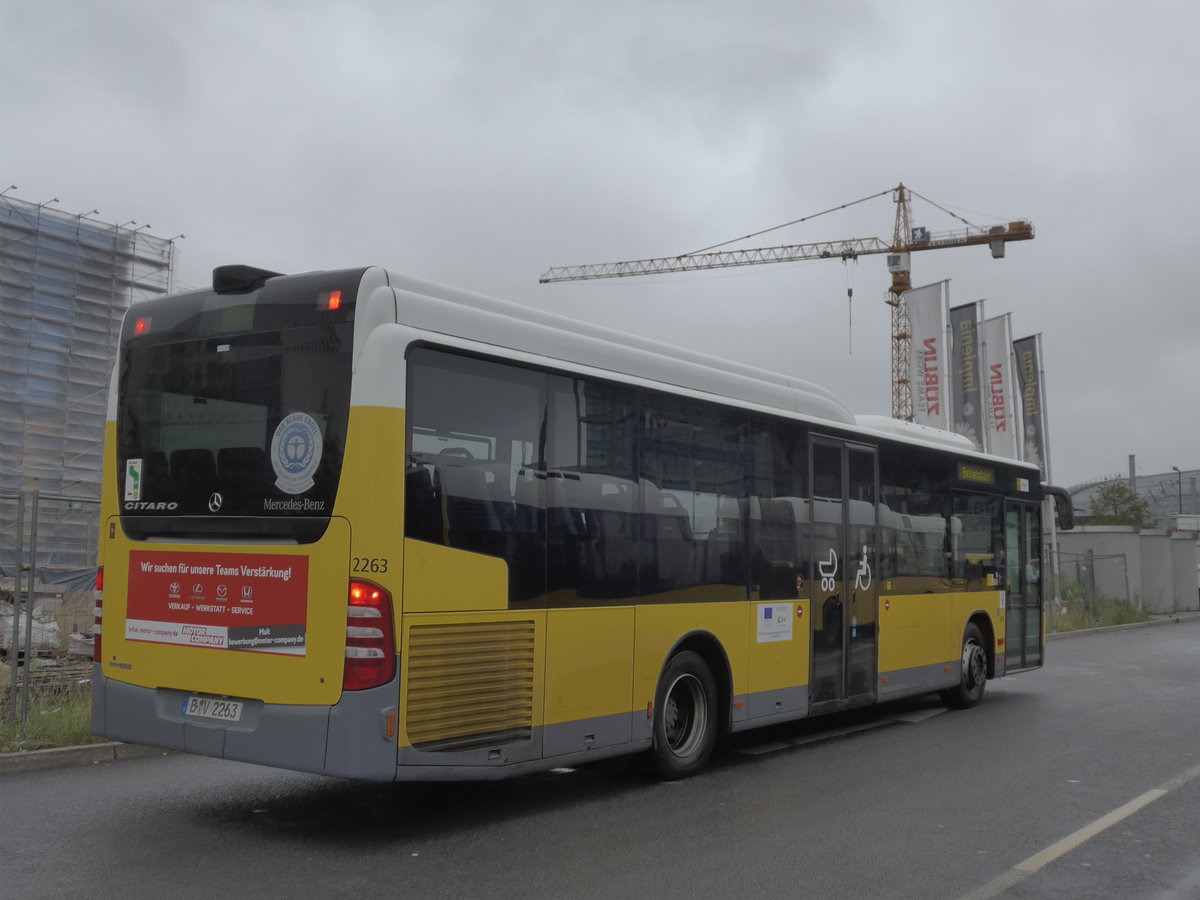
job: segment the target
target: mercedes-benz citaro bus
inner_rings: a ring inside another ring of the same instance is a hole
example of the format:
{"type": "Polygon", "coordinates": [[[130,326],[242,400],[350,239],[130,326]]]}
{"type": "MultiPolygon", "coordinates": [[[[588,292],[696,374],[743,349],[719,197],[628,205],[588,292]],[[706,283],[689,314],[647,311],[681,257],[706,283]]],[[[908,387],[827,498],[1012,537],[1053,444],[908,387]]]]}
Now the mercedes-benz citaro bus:
{"type": "Polygon", "coordinates": [[[829,391],[795,379],[375,268],[285,276],[242,265],[215,269],[212,288],[134,304],[125,318],[108,407],[94,665],[93,730],[110,738],[211,756],[365,780],[498,778],[641,752],[665,779],[689,776],[705,767],[719,735],[930,691],[961,708],[977,703],[989,679],[1043,664],[1042,585],[1032,573],[1042,545],[1043,488],[1036,466],[975,452],[960,436],[883,418],[856,418],[829,391]]]}

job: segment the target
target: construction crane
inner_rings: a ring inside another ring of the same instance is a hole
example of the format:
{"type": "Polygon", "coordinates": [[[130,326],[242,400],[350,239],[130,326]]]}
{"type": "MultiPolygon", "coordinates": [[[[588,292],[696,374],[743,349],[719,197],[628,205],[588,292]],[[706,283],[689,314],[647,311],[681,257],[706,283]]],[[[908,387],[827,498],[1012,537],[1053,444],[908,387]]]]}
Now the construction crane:
{"type": "Polygon", "coordinates": [[[541,283],[624,277],[820,259],[854,260],[869,254],[885,254],[892,279],[887,304],[891,307],[892,325],[891,371],[892,385],[892,417],[912,421],[912,397],[909,376],[910,331],[905,292],[911,289],[909,254],[913,252],[983,244],[989,245],[993,258],[1004,258],[1006,242],[1034,239],[1034,227],[1027,219],[989,227],[974,226],[958,215],[908,189],[901,183],[895,188],[762,231],[693,252],[674,256],[589,265],[553,267],[538,278],[541,283]],[[852,239],[735,250],[718,249],[724,246],[890,194],[897,207],[892,239],[889,243],[879,238],[852,239]],[[913,194],[963,223],[966,228],[937,234],[911,225],[910,198],[913,194]]]}

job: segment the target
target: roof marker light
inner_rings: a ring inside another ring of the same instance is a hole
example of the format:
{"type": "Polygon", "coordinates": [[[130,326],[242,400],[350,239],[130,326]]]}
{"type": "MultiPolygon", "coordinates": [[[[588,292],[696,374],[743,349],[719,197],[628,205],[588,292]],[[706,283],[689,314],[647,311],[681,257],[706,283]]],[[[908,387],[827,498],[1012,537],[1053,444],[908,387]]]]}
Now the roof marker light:
{"type": "Polygon", "coordinates": [[[139,317],[135,323],[134,332],[138,335],[142,335],[150,331],[151,321],[150,317],[139,317]]]}
{"type": "Polygon", "coordinates": [[[342,298],[341,290],[335,290],[330,292],[327,305],[327,310],[334,311],[340,309],[342,298]]]}

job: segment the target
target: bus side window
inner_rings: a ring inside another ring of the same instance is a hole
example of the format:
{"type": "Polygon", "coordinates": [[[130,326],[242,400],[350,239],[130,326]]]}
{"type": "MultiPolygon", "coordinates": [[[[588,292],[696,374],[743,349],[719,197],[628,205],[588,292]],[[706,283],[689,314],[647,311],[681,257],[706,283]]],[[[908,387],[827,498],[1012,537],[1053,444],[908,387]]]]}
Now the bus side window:
{"type": "Polygon", "coordinates": [[[716,524],[709,531],[699,550],[702,555],[700,581],[705,584],[728,584],[745,585],[748,575],[745,530],[743,526],[743,517],[748,511],[747,501],[718,496],[716,502],[716,524]]]}
{"type": "Polygon", "coordinates": [[[443,527],[439,494],[434,481],[434,472],[432,467],[417,463],[406,470],[405,497],[405,532],[408,537],[435,543],[443,543],[443,527]]]}
{"type": "Polygon", "coordinates": [[[695,545],[689,517],[686,510],[673,495],[660,490],[650,482],[643,482],[642,491],[645,504],[641,514],[643,550],[643,569],[642,594],[647,593],[646,587],[652,585],[654,593],[690,587],[695,582],[695,545]]]}
{"type": "Polygon", "coordinates": [[[953,561],[955,577],[965,581],[968,590],[983,590],[993,586],[997,578],[1003,578],[1003,570],[999,562],[1002,558],[1003,546],[996,544],[1001,512],[1000,501],[998,497],[960,493],[956,492],[953,497],[953,523],[955,527],[953,561]]]}
{"type": "Polygon", "coordinates": [[[451,546],[487,554],[499,555],[499,540],[501,532],[501,522],[492,498],[486,472],[477,465],[458,465],[452,462],[437,466],[437,473],[443,490],[449,539],[451,546]]]}
{"type": "Polygon", "coordinates": [[[759,503],[760,517],[755,523],[757,575],[761,599],[791,599],[799,596],[799,585],[804,581],[797,581],[797,575],[804,576],[797,560],[798,533],[792,499],[761,499],[759,503]]]}

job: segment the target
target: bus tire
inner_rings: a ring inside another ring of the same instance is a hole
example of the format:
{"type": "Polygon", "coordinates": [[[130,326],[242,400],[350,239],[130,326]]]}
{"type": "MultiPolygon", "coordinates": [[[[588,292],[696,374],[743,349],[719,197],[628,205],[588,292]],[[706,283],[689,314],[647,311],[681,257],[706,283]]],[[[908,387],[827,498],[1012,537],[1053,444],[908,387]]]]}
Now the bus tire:
{"type": "Polygon", "coordinates": [[[987,655],[984,645],[982,633],[976,624],[968,622],[963,637],[960,681],[959,686],[940,692],[941,699],[951,708],[962,709],[973,707],[982,699],[985,690],[987,677],[987,655]]]}
{"type": "Polygon", "coordinates": [[[670,659],[662,674],[657,688],[651,757],[656,774],[662,779],[673,780],[689,777],[703,770],[712,754],[718,733],[718,707],[715,681],[703,657],[692,651],[682,651],[670,659]]]}

